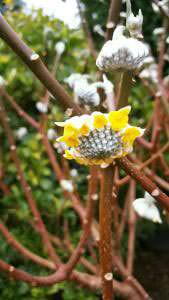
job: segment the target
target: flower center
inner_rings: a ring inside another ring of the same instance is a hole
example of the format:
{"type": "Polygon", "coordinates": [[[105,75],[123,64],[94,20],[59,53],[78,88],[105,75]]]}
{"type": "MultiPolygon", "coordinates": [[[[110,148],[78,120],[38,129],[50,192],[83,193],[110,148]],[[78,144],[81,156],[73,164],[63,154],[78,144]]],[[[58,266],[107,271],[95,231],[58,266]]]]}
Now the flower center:
{"type": "Polygon", "coordinates": [[[101,158],[106,158],[116,154],[121,150],[122,146],[121,139],[118,135],[118,133],[116,133],[111,129],[107,126],[106,126],[102,129],[98,129],[92,130],[88,136],[84,136],[80,138],[80,144],[77,149],[83,157],[90,159],[98,158],[103,159],[101,158]]]}

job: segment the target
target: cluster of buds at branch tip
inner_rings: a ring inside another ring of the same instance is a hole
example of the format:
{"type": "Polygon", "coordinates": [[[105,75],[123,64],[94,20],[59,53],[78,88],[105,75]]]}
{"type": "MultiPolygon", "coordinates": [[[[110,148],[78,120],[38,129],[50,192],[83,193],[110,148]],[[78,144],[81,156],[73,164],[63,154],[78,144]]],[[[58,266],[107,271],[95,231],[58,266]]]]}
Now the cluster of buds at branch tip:
{"type": "Polygon", "coordinates": [[[106,114],[99,112],[94,112],[90,115],[85,115],[73,117],[64,122],[56,122],[56,126],[62,126],[64,129],[63,136],[56,140],[65,144],[67,148],[65,151],[64,157],[68,159],[75,159],[78,163],[88,165],[103,165],[112,163],[115,158],[122,157],[133,151],[133,144],[136,138],[143,135],[144,130],[138,127],[132,126],[128,124],[128,117],[131,107],[127,106],[117,111],[111,111],[110,113],[106,114]]]}
{"type": "Polygon", "coordinates": [[[105,94],[106,95],[113,92],[113,84],[107,79],[106,75],[103,75],[103,82],[101,82],[89,83],[90,76],[85,74],[83,75],[76,73],[75,73],[66,78],[65,81],[73,89],[75,96],[75,98],[76,102],[82,105],[86,105],[89,107],[97,107],[100,103],[100,96],[98,90],[100,88],[104,90],[105,94]]]}
{"type": "Polygon", "coordinates": [[[135,71],[140,68],[143,64],[144,59],[149,55],[149,48],[142,41],[137,40],[144,37],[142,35],[142,30],[143,16],[141,10],[139,10],[139,14],[136,16],[132,13],[130,0],[127,0],[126,26],[118,25],[115,30],[113,36],[112,40],[107,41],[104,45],[96,61],[96,64],[100,70],[105,71],[112,71],[116,70],[125,71],[131,71],[129,70],[135,71]]]}

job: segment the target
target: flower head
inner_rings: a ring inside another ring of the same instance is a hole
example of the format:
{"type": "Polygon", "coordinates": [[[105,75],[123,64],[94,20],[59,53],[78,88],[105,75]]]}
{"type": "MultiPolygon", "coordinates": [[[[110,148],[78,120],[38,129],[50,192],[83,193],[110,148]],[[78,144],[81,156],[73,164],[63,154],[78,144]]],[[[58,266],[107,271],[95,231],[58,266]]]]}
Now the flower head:
{"type": "Polygon", "coordinates": [[[99,112],[94,112],[90,115],[84,115],[77,117],[73,117],[66,121],[61,123],[56,123],[56,125],[64,127],[63,137],[62,135],[58,140],[60,142],[64,142],[67,147],[64,154],[65,158],[70,159],[75,159],[78,163],[82,164],[91,165],[96,165],[109,164],[116,158],[124,156],[131,152],[133,148],[133,144],[135,139],[143,134],[144,130],[138,127],[128,125],[128,116],[131,108],[128,106],[117,111],[113,111],[107,114],[99,112]]]}
{"type": "Polygon", "coordinates": [[[99,69],[106,71],[121,70],[135,70],[141,67],[145,58],[147,57],[149,53],[149,49],[148,48],[143,42],[139,41],[136,39],[131,37],[127,37],[124,35],[125,27],[121,25],[120,25],[116,27],[116,28],[113,35],[113,39],[106,42],[103,47],[96,61],[96,65],[97,65],[99,69]]]}
{"type": "Polygon", "coordinates": [[[155,200],[150,194],[146,192],[144,196],[144,198],[140,198],[136,199],[133,203],[134,210],[136,211],[139,216],[152,221],[156,223],[162,223],[162,222],[159,211],[155,204],[155,200]]]}

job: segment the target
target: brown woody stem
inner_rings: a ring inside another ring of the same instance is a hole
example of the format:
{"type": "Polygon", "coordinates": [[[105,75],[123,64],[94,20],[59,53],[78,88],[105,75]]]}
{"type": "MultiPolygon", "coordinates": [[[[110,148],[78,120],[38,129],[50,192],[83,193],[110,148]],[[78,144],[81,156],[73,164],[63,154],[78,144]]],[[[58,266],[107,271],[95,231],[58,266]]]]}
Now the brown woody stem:
{"type": "Polygon", "coordinates": [[[112,220],[112,195],[113,181],[112,179],[114,175],[114,169],[111,165],[107,168],[102,170],[101,185],[100,203],[99,212],[99,216],[100,222],[99,220],[100,230],[100,239],[99,244],[100,256],[101,274],[102,282],[103,300],[112,300],[113,298],[113,290],[112,281],[113,277],[112,270],[112,232],[111,228],[112,220]]]}
{"type": "Polygon", "coordinates": [[[126,172],[128,174],[141,184],[144,189],[149,193],[165,207],[168,212],[169,210],[169,197],[158,188],[155,183],[142,172],[137,169],[139,168],[135,168],[131,162],[126,158],[121,158],[117,160],[118,163],[126,172]]]}

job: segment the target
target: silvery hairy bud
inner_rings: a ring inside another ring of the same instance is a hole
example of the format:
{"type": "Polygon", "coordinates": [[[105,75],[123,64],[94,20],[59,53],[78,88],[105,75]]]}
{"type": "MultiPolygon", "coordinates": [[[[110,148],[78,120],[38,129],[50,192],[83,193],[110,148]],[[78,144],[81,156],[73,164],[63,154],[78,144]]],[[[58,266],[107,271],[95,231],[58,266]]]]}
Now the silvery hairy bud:
{"type": "Polygon", "coordinates": [[[104,71],[108,71],[121,70],[121,71],[134,70],[139,69],[142,65],[144,60],[149,54],[149,50],[147,46],[142,42],[134,38],[126,37],[124,34],[125,30],[124,26],[119,25],[116,28],[113,35],[113,39],[106,42],[100,52],[98,57],[96,61],[96,66],[97,64],[98,68],[104,71]]]}

